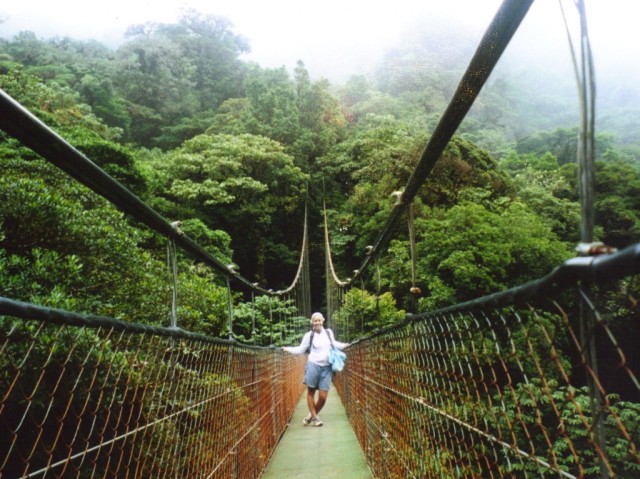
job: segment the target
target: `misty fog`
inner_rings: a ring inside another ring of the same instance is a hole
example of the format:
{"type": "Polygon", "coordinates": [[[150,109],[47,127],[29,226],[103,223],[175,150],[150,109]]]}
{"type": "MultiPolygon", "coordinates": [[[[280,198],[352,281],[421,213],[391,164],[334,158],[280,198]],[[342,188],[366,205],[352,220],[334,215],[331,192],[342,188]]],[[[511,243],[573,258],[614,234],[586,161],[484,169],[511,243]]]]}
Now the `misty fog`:
{"type": "MultiPolygon", "coordinates": [[[[312,78],[326,78],[338,87],[355,74],[372,78],[391,65],[397,65],[417,75],[430,76],[430,62],[436,62],[461,76],[500,2],[496,0],[416,3],[402,0],[390,8],[358,2],[325,2],[322,6],[301,8],[296,2],[283,1],[257,4],[251,1],[217,2],[215,6],[194,0],[188,6],[204,13],[227,17],[234,26],[234,30],[248,41],[251,50],[240,58],[248,62],[255,62],[264,68],[284,67],[291,72],[299,59],[303,61],[312,78]]],[[[478,104],[491,101],[491,87],[506,82],[513,88],[520,88],[529,96],[535,97],[543,110],[545,103],[564,105],[542,118],[532,119],[531,130],[576,124],[578,114],[577,91],[566,28],[557,1],[541,1],[534,3],[478,100],[478,104]]],[[[115,50],[127,41],[123,34],[130,25],[151,22],[172,23],[183,4],[159,7],[146,2],[119,2],[93,7],[70,0],[66,2],[18,2],[0,8],[0,38],[9,38],[24,30],[32,31],[40,38],[65,37],[96,40],[115,50]]],[[[596,68],[598,121],[600,127],[615,130],[620,109],[628,110],[639,101],[640,69],[637,62],[639,46],[631,40],[631,22],[638,7],[629,0],[616,0],[611,2],[587,1],[587,13],[596,68]]],[[[563,2],[575,48],[578,48],[579,25],[572,2],[563,2]]]]}

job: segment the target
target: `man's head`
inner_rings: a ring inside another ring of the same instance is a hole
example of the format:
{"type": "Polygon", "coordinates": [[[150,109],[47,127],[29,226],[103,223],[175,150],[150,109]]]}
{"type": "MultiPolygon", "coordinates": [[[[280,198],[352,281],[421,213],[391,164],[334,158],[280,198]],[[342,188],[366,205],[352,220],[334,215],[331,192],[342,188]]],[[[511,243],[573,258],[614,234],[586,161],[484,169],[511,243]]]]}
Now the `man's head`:
{"type": "Polygon", "coordinates": [[[311,322],[312,328],[316,331],[321,331],[322,328],[324,323],[325,319],[321,313],[317,312],[311,316],[311,322]]]}

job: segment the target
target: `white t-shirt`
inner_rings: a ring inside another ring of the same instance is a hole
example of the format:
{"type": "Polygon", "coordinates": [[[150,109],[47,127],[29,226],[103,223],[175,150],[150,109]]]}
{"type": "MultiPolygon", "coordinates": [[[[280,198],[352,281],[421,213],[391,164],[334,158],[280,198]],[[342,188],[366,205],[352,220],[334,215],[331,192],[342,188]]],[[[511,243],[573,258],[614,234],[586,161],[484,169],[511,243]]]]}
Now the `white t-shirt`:
{"type": "Polygon", "coordinates": [[[292,354],[302,354],[306,352],[310,343],[311,334],[314,334],[313,344],[311,346],[308,361],[323,366],[329,365],[329,355],[331,347],[331,342],[328,335],[328,331],[331,331],[334,346],[338,349],[343,350],[350,344],[340,342],[336,340],[331,330],[323,328],[320,333],[315,333],[313,330],[306,333],[304,336],[300,345],[296,347],[285,347],[284,350],[292,354]]]}

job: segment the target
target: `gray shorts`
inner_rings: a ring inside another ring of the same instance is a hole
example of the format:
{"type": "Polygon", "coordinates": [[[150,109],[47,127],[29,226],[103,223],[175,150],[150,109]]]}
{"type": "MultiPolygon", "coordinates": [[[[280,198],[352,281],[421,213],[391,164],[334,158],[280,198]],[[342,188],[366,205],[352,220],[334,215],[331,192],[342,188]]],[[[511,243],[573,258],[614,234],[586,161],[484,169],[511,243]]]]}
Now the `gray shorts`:
{"type": "Polygon", "coordinates": [[[321,366],[311,362],[307,362],[305,369],[305,371],[303,383],[307,386],[316,389],[329,391],[333,374],[332,372],[331,365],[321,366]]]}

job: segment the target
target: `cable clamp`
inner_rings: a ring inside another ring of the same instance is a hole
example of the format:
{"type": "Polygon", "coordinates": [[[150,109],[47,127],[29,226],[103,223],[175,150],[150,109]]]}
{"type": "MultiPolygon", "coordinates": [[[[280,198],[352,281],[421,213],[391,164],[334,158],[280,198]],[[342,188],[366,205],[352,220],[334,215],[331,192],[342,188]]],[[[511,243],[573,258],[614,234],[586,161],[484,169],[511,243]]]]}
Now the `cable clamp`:
{"type": "Polygon", "coordinates": [[[579,257],[580,256],[595,256],[605,254],[610,254],[614,253],[618,251],[618,249],[607,245],[601,242],[593,242],[591,243],[579,243],[575,249],[579,257]]]}
{"type": "Polygon", "coordinates": [[[172,229],[179,235],[183,235],[184,233],[181,228],[182,224],[182,222],[180,221],[175,221],[171,223],[171,225],[172,229]]]}
{"type": "Polygon", "coordinates": [[[391,196],[396,198],[396,202],[395,205],[404,205],[403,190],[398,190],[391,193],[391,196]]]}

